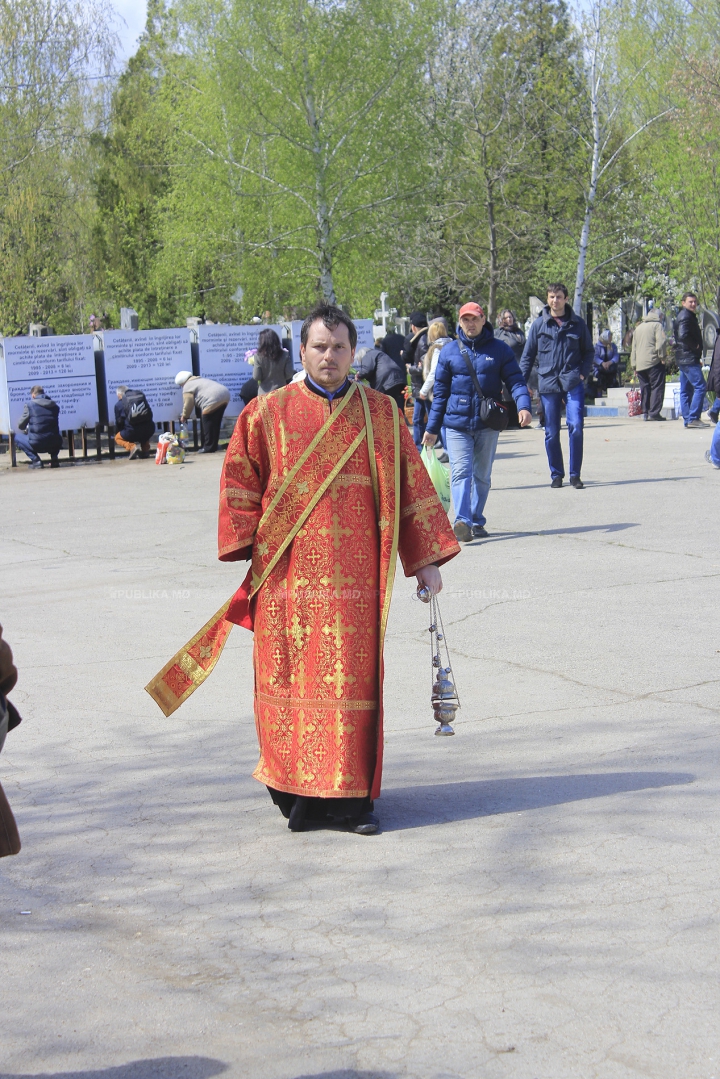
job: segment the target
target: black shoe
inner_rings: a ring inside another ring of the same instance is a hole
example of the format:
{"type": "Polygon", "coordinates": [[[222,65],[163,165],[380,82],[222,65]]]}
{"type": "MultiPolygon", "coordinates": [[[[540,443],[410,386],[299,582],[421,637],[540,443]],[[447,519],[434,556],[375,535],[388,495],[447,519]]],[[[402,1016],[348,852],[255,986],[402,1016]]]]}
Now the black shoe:
{"type": "Polygon", "coordinates": [[[58,468],[60,467],[60,463],[57,457],[52,457],[50,463],[50,467],[53,468],[58,468]]]}
{"type": "Polygon", "coordinates": [[[665,421],[667,417],[665,417],[660,414],[655,415],[650,415],[646,418],[650,421],[665,421]]]}
{"type": "Polygon", "coordinates": [[[486,538],[489,534],[483,526],[473,526],[472,530],[473,538],[486,538]]]}
{"type": "Polygon", "coordinates": [[[216,450],[208,447],[202,447],[196,452],[205,454],[209,453],[213,453],[217,451],[216,450]]]}
{"type": "Polygon", "coordinates": [[[437,458],[440,463],[445,464],[449,463],[449,457],[446,451],[442,450],[438,455],[437,453],[437,458]]]}
{"type": "Polygon", "coordinates": [[[294,832],[300,832],[305,830],[305,819],[309,801],[310,799],[306,797],[297,795],[295,799],[295,802],[290,813],[288,823],[288,828],[294,832]]]}
{"type": "Polygon", "coordinates": [[[473,538],[473,533],[469,525],[463,521],[459,520],[454,523],[453,530],[458,541],[462,543],[470,542],[473,538]]]}
{"type": "Polygon", "coordinates": [[[368,811],[364,813],[358,818],[349,822],[348,827],[350,831],[357,834],[366,835],[374,834],[378,832],[380,825],[378,816],[373,812],[368,811]]]}
{"type": "Polygon", "coordinates": [[[569,483],[576,489],[584,489],[584,485],[582,481],[579,476],[570,476],[569,483]]]}
{"type": "Polygon", "coordinates": [[[563,484],[563,478],[558,476],[553,478],[550,484],[551,488],[562,488],[563,484]]]}

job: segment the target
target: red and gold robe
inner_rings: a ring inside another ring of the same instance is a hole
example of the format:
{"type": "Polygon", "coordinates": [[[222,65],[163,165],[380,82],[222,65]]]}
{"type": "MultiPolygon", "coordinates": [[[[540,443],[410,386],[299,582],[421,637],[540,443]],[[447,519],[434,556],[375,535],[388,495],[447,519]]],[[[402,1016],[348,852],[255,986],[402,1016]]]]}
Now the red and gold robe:
{"type": "Polygon", "coordinates": [[[455,536],[410,435],[393,399],[371,390],[363,391],[371,420],[370,437],[361,437],[366,424],[362,393],[354,386],[350,401],[337,397],[332,403],[298,382],[252,401],[241,413],[227,452],[221,482],[219,525],[219,558],[225,561],[252,558],[253,588],[273,562],[282,541],[297,522],[302,505],[330,478],[324,492],[252,600],[254,623],[255,716],[261,757],[253,777],[278,791],[314,797],[375,797],[379,794],[382,757],[382,648],[397,553],[408,577],[430,563],[441,564],[460,551],[455,536]],[[342,404],[344,410],[288,485],[287,479],[317,433],[342,404]],[[369,449],[377,466],[375,484],[369,449]],[[338,472],[338,463],[353,450],[338,472]]]}
{"type": "Polygon", "coordinates": [[[408,577],[430,563],[441,564],[459,552],[458,543],[394,400],[356,384],[333,402],[309,390],[304,383],[295,383],[249,403],[239,418],[226,455],[221,482],[219,525],[219,558],[228,561],[252,558],[251,570],[235,596],[167,663],[145,688],[168,716],[174,712],[213,670],[234,622],[254,630],[255,714],[261,756],[254,777],[277,791],[313,797],[356,798],[379,796],[382,765],[382,720],[383,644],[398,553],[408,577]]]}

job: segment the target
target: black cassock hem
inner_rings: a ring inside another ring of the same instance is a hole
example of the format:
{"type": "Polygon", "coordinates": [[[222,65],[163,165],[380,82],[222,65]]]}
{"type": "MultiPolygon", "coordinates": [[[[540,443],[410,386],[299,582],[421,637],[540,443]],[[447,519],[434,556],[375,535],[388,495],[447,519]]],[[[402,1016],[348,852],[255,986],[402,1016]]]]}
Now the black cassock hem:
{"type": "MultiPolygon", "coordinates": [[[[359,798],[321,798],[313,797],[305,799],[308,804],[306,810],[305,819],[312,822],[325,823],[347,820],[355,820],[363,814],[373,809],[373,803],[369,796],[359,798]]],[[[283,816],[288,819],[298,796],[290,793],[279,791],[268,786],[267,789],[274,803],[280,810],[283,816]]]]}

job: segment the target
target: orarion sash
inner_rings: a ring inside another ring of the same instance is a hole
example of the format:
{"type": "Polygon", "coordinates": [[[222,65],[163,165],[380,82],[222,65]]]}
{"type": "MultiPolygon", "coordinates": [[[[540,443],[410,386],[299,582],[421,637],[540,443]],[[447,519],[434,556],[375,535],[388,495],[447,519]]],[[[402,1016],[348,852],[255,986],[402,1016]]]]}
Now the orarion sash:
{"type": "Polygon", "coordinates": [[[258,592],[327,489],[364,440],[368,438],[371,469],[377,504],[376,466],[371,418],[362,387],[354,383],[339,406],[330,416],[291,471],[287,475],[260,521],[255,542],[256,548],[260,543],[265,550],[263,573],[255,579],[251,568],[239,589],[203,627],[163,668],[145,687],[167,717],[171,715],[205,680],[213,671],[234,623],[252,630],[253,624],[250,601],[258,592]],[[273,535],[273,509],[290,488],[306,462],[345,408],[357,387],[360,391],[364,408],[365,426],[315,489],[293,499],[293,507],[297,514],[295,522],[282,538],[273,535]]]}

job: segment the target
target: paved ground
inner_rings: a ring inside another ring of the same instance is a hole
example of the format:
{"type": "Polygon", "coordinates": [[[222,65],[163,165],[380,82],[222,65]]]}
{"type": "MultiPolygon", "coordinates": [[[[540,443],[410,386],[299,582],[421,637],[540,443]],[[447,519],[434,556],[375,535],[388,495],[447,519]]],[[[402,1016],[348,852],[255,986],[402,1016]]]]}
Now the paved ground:
{"type": "Polygon", "coordinates": [[[22,672],[14,698],[25,718],[0,757],[0,777],[17,812],[25,850],[0,864],[0,1076],[82,1076],[86,1079],[298,1079],[590,1079],[709,1079],[720,1076],[718,873],[720,868],[718,607],[720,475],[703,461],[710,433],[628,420],[588,423],[584,492],[549,490],[540,431],[503,435],[488,512],[492,539],[469,546],[447,569],[443,608],[463,703],[454,740],[432,737],[425,607],[411,600],[411,583],[397,581],[387,652],[387,748],[381,836],[366,838],[329,831],[292,835],[251,773],[257,756],[251,709],[250,636],[237,628],[213,677],[176,716],[167,721],[141,687],[237,586],[238,569],[215,561],[215,509],[220,458],[197,458],[179,469],[123,460],[37,472],[0,470],[1,618],[22,672]]]}

